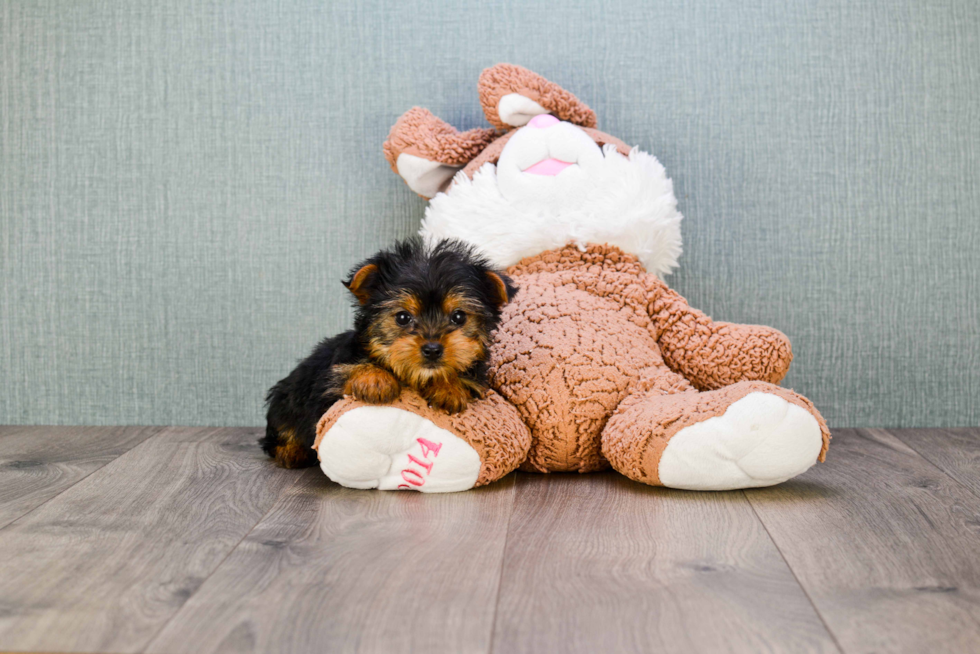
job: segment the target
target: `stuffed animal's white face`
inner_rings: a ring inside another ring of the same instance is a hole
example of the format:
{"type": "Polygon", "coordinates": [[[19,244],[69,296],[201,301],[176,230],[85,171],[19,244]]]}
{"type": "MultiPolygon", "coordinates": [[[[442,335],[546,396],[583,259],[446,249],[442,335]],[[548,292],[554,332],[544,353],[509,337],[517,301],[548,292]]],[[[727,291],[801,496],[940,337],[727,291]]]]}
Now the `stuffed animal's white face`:
{"type": "Polygon", "coordinates": [[[604,159],[601,149],[582,129],[567,122],[562,122],[549,114],[538,115],[509,139],[497,163],[497,179],[501,194],[510,201],[538,207],[547,212],[559,211],[564,208],[579,205],[587,196],[591,181],[604,159]]]}
{"type": "Polygon", "coordinates": [[[496,164],[484,164],[471,179],[458,172],[447,190],[432,198],[420,231],[427,240],[458,238],[474,245],[501,268],[515,264],[523,258],[573,242],[581,247],[590,243],[607,243],[638,256],[648,271],[660,275],[673,271],[681,251],[680,220],[672,185],[662,165],[653,156],[634,148],[627,158],[608,145],[601,149],[583,129],[547,114],[537,115],[510,137],[496,164]]]}

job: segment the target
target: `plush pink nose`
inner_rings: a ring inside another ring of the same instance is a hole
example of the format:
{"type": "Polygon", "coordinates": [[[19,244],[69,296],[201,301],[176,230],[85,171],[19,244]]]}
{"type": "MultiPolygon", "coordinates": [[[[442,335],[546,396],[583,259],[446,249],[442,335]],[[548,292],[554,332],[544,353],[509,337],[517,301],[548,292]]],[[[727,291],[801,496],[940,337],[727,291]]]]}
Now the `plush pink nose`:
{"type": "Polygon", "coordinates": [[[531,119],[528,123],[528,126],[536,128],[546,128],[551,126],[560,122],[559,119],[549,114],[540,114],[531,119]]]}

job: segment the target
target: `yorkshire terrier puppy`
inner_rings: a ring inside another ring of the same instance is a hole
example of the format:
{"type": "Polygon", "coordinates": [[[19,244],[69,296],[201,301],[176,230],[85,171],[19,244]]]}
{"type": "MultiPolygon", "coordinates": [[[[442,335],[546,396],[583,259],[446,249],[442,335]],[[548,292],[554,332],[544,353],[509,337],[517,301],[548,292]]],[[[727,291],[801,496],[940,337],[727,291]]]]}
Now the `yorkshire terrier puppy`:
{"type": "Polygon", "coordinates": [[[464,410],[470,399],[482,397],[487,386],[487,364],[490,335],[498,323],[502,308],[518,290],[507,276],[495,270],[470,247],[456,240],[442,241],[430,248],[417,238],[397,244],[392,250],[382,251],[355,267],[344,284],[357,300],[354,329],[322,341],[306,359],[267,392],[267,432],[260,442],[264,451],[283,467],[298,468],[316,464],[316,453],[312,450],[317,422],[331,405],[346,395],[375,405],[393,402],[404,387],[416,391],[433,406],[453,414],[464,410]]]}

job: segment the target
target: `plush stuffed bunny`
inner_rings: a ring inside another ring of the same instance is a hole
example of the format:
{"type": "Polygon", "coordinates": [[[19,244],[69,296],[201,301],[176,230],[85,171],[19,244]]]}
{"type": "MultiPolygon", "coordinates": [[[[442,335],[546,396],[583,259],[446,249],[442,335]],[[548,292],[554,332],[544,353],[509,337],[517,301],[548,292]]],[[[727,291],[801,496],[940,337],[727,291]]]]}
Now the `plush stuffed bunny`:
{"type": "Polygon", "coordinates": [[[399,118],[383,148],[390,165],[416,193],[431,198],[421,230],[425,239],[459,238],[478,247],[494,264],[506,270],[521,290],[505,310],[491,349],[491,392],[458,416],[440,413],[409,392],[389,406],[368,405],[348,398],[338,403],[320,420],[316,447],[323,471],[334,481],[353,488],[409,489],[427,492],[463,490],[495,481],[515,468],[536,472],[614,470],[638,482],[683,489],[724,490],[777,484],[801,473],[826,455],[830,434],[821,416],[808,399],[776,385],[785,376],[792,358],[789,340],[774,328],[715,322],[691,306],[657,277],[674,269],[681,250],[680,220],[671,183],[657,159],[595,129],[596,114],[567,91],[521,67],[503,64],[485,70],[478,81],[481,103],[493,129],[476,129],[460,133],[422,108],[414,108],[399,118]]]}

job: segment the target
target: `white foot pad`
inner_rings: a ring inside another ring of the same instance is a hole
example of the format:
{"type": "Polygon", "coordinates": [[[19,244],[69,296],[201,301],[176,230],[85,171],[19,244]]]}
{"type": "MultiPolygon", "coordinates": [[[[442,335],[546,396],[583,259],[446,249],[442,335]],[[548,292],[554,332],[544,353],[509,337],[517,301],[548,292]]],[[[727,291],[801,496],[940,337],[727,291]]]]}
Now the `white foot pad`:
{"type": "Polygon", "coordinates": [[[349,488],[392,490],[399,489],[426,492],[453,492],[471,489],[476,482],[482,465],[478,453],[463,440],[414,413],[390,407],[359,407],[344,414],[324,436],[318,448],[322,471],[333,481],[349,488]]]}
{"type": "Polygon", "coordinates": [[[664,486],[692,490],[724,490],[768,486],[780,483],[804,472],[815,463],[822,447],[822,435],[816,419],[804,409],[777,396],[762,392],[754,392],[733,403],[722,416],[713,417],[680,430],[667,444],[659,465],[659,479],[664,486]]]}

